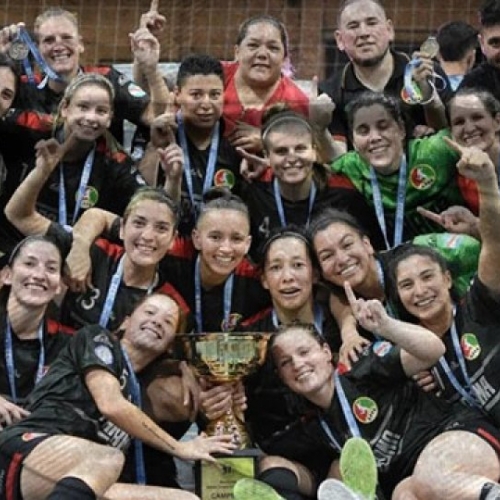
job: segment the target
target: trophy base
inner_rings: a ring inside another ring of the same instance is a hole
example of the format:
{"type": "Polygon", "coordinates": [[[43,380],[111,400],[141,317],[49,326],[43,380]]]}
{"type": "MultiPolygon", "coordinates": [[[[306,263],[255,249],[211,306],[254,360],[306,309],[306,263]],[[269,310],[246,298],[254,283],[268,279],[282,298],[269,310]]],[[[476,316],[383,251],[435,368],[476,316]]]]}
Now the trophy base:
{"type": "Polygon", "coordinates": [[[214,454],[217,459],[217,464],[205,462],[197,462],[195,469],[195,483],[196,487],[195,492],[202,500],[229,500],[233,499],[233,489],[234,485],[239,479],[246,478],[254,478],[258,472],[257,463],[259,457],[263,456],[263,452],[255,447],[250,449],[236,450],[232,455],[214,454]]]}

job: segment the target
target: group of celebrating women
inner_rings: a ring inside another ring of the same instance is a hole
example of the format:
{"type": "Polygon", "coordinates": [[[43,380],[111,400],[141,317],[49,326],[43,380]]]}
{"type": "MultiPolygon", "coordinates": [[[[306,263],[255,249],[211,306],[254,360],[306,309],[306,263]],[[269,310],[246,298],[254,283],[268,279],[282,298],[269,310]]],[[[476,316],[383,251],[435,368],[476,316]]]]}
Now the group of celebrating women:
{"type": "MultiPolygon", "coordinates": [[[[210,55],[190,55],[181,62],[174,87],[169,89],[158,68],[160,46],[157,37],[165,22],[154,0],[131,39],[135,82],[108,66],[89,67],[79,64],[83,46],[75,16],[59,7],[47,10],[35,20],[34,43],[22,22],[0,30],[0,150],[2,185],[0,331],[0,499],[192,499],[196,495],[178,488],[173,458],[214,461],[213,453],[230,453],[236,448],[230,435],[200,436],[187,442],[180,439],[194,418],[216,420],[234,406],[244,411],[252,440],[262,451],[257,482],[234,490],[236,500],[367,498],[410,500],[500,498],[500,351],[495,332],[500,326],[500,198],[497,162],[500,155],[500,103],[485,90],[459,89],[446,104],[449,127],[415,138],[397,98],[378,92],[363,92],[345,107],[353,149],[346,153],[328,131],[335,105],[327,95],[305,94],[285,71],[289,61],[288,35],[281,21],[265,14],[246,20],[239,29],[234,61],[222,63],[210,55]],[[178,333],[263,331],[273,333],[264,365],[242,383],[214,385],[198,378],[175,346],[178,333]],[[363,438],[372,447],[379,478],[373,488],[339,492],[337,480],[343,479],[340,453],[349,437],[363,438]],[[130,156],[121,145],[125,118],[138,126],[130,156]],[[18,65],[19,43],[29,48],[18,65]],[[37,61],[40,73],[32,74],[30,56],[37,61]]],[[[378,0],[346,0],[340,12],[358,2],[384,17],[378,0]]]]}

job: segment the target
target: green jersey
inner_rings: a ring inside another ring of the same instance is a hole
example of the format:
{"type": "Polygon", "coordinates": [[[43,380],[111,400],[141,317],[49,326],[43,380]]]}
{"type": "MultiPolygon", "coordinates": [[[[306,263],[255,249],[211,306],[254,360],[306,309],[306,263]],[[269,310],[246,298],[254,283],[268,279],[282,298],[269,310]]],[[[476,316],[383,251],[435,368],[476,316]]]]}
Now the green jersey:
{"type": "MultiPolygon", "coordinates": [[[[442,131],[432,136],[409,141],[407,154],[406,189],[404,205],[403,232],[402,241],[407,241],[420,234],[442,232],[443,228],[423,217],[416,210],[419,205],[438,214],[452,205],[465,205],[458,186],[456,166],[458,155],[443,141],[443,136],[449,136],[449,131],[442,131]]],[[[370,165],[356,152],[352,151],[344,155],[332,163],[331,170],[346,175],[363,195],[371,206],[375,207],[370,165]]],[[[389,175],[377,174],[387,233],[387,239],[392,247],[398,195],[399,170],[389,175]]]]}

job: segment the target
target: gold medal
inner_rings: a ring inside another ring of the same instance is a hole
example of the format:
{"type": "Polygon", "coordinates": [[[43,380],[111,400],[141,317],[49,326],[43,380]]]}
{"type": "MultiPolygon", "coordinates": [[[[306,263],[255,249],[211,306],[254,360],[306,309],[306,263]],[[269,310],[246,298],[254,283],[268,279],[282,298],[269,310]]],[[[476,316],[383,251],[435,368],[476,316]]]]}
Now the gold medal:
{"type": "Polygon", "coordinates": [[[439,45],[436,38],[432,36],[429,36],[421,45],[419,51],[426,54],[431,59],[436,57],[439,51],[439,45]]]}

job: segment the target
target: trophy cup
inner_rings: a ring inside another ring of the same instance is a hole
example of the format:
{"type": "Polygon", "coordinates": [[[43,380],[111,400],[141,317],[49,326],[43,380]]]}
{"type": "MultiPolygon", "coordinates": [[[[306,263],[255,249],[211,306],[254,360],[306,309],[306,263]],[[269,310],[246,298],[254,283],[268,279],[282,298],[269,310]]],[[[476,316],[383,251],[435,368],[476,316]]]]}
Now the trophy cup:
{"type": "MultiPolygon", "coordinates": [[[[241,333],[217,332],[215,333],[182,335],[181,339],[186,357],[194,367],[198,375],[204,377],[213,384],[223,384],[236,382],[255,371],[264,363],[270,334],[249,332],[241,333]]],[[[219,498],[232,498],[232,490],[235,482],[243,477],[254,477],[256,470],[256,461],[260,451],[251,447],[251,443],[245,427],[243,415],[236,409],[232,408],[221,418],[209,422],[206,431],[208,435],[230,434],[238,449],[230,456],[218,456],[218,466],[210,463],[201,463],[196,470],[196,493],[204,500],[219,498]]]]}

